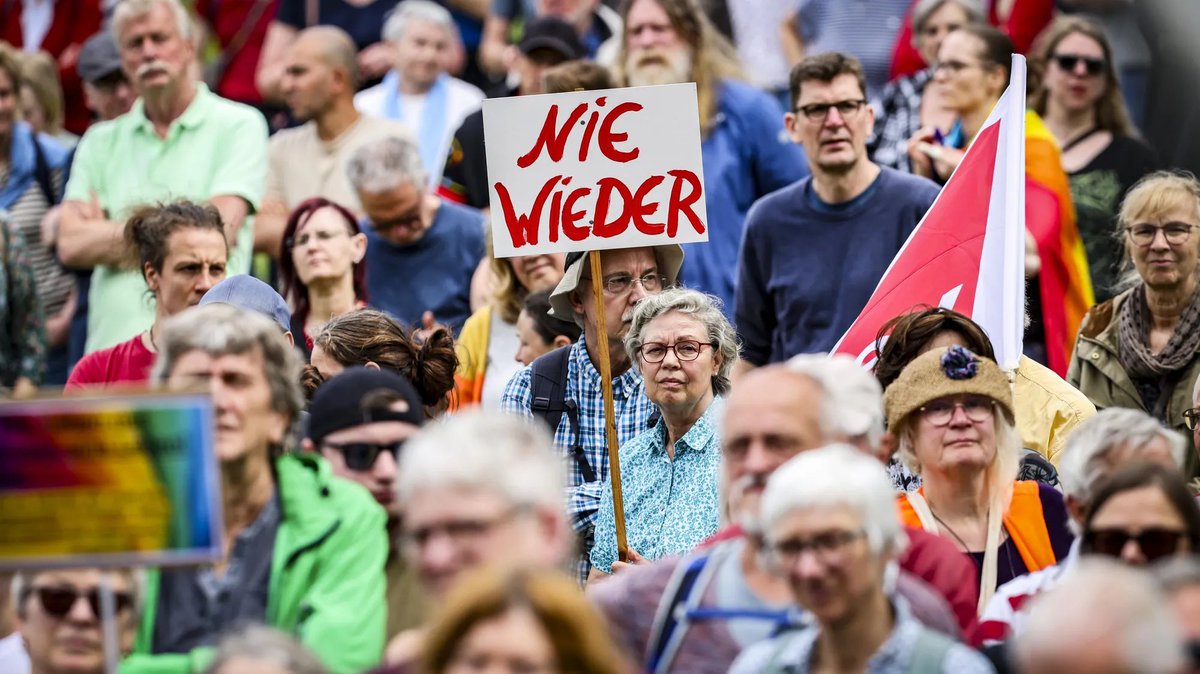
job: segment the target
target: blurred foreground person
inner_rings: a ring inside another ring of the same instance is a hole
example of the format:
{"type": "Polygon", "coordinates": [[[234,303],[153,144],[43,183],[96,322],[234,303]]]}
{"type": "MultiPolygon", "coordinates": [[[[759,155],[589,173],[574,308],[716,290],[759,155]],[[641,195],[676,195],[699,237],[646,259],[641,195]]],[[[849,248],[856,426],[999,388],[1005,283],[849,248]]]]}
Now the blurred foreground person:
{"type": "Polygon", "coordinates": [[[327,670],[315,656],[291,636],[268,627],[250,626],[224,637],[218,644],[215,657],[206,670],[204,674],[329,674],[327,670]]]}

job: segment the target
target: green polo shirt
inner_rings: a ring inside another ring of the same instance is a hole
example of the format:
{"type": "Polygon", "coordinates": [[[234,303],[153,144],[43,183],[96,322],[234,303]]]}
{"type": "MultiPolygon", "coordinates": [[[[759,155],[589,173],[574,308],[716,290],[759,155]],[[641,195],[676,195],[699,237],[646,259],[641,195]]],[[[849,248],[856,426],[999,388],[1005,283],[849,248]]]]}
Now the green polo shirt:
{"type": "MultiPolygon", "coordinates": [[[[196,96],[181,116],[171,124],[166,139],[160,138],[146,117],[142,99],[138,99],[128,114],[90,126],[78,145],[64,198],[88,202],[94,190],[111,220],[122,221],[139,205],[183,198],[200,201],[221,195],[235,195],[245,199],[252,214],[259,207],[267,172],[267,126],[261,114],[253,108],[221,98],[198,82],[196,96]]],[[[114,346],[148,328],[154,320],[154,301],[140,272],[102,264],[93,271],[89,300],[87,352],[114,346]]],[[[253,220],[247,217],[229,261],[228,274],[248,272],[253,248],[253,220]]]]}

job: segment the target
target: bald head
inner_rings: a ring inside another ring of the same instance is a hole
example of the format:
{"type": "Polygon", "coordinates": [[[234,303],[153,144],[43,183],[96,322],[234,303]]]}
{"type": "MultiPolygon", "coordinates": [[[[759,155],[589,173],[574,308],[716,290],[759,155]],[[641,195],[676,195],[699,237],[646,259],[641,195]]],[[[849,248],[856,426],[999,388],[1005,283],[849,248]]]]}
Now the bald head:
{"type": "Polygon", "coordinates": [[[798,452],[822,446],[829,439],[821,421],[828,404],[825,392],[817,381],[808,375],[792,371],[780,365],[754,369],[740,379],[725,403],[722,431],[723,453],[723,486],[731,517],[748,531],[758,531],[758,503],[769,475],[798,452]]]}
{"type": "Polygon", "coordinates": [[[300,32],[292,47],[293,50],[299,48],[308,50],[329,68],[343,71],[348,81],[350,94],[354,93],[359,82],[359,72],[357,62],[357,48],[351,36],[340,28],[328,25],[321,25],[308,28],[300,32]]]}

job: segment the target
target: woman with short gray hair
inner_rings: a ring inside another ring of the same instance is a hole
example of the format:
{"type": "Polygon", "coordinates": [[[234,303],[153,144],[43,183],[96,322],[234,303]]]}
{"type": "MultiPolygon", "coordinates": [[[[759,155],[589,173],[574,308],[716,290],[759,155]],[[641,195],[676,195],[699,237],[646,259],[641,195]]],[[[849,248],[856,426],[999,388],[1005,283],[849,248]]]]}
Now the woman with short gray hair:
{"type": "MultiPolygon", "coordinates": [[[[686,552],[716,532],[720,521],[718,489],[720,442],[716,429],[717,401],[730,390],[730,372],[740,350],[735,331],[723,314],[719,299],[693,290],[671,289],[647,297],[636,305],[625,342],[627,352],[640,371],[646,395],[657,407],[662,416],[651,428],[626,443],[620,450],[621,481],[631,561],[649,560],[686,552]]],[[[625,560],[618,560],[611,482],[602,491],[590,559],[593,566],[591,578],[598,578],[619,569],[625,560]]]]}

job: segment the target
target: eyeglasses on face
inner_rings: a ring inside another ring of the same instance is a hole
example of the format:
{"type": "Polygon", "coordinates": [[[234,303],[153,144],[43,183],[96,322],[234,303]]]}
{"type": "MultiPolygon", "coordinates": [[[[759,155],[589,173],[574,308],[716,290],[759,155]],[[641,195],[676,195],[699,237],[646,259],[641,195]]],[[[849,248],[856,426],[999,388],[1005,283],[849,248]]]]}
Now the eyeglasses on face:
{"type": "Polygon", "coordinates": [[[1104,59],[1064,53],[1065,54],[1055,54],[1051,58],[1062,71],[1074,72],[1081,61],[1085,66],[1086,72],[1088,76],[1096,76],[1103,73],[1106,63],[1104,59]]]}
{"type": "Polygon", "coordinates": [[[1143,247],[1151,245],[1161,229],[1168,244],[1179,245],[1187,242],[1192,231],[1196,226],[1188,223],[1176,222],[1169,222],[1162,225],[1154,225],[1147,223],[1134,224],[1126,227],[1126,231],[1134,244],[1143,247]]]}
{"type": "Polygon", "coordinates": [[[656,272],[650,272],[636,278],[629,274],[615,274],[604,279],[603,284],[604,291],[613,296],[619,296],[631,291],[635,283],[639,283],[646,292],[651,293],[660,291],[668,285],[666,277],[656,272]]]}
{"type": "MultiPolygon", "coordinates": [[[[100,619],[101,611],[101,599],[99,587],[84,591],[72,587],[52,586],[33,587],[29,590],[36,596],[44,611],[52,617],[61,619],[68,615],[80,599],[84,599],[95,617],[100,619]]],[[[116,613],[121,613],[131,608],[133,604],[133,595],[128,592],[113,592],[116,613]]]]}
{"type": "Polygon", "coordinates": [[[342,455],[346,467],[351,470],[362,471],[370,470],[374,465],[380,454],[386,451],[391,453],[394,459],[398,459],[399,454],[407,440],[401,440],[393,443],[370,443],[364,442],[336,444],[332,443],[323,443],[323,446],[339,451],[342,455]]]}
{"type": "Polygon", "coordinates": [[[408,551],[415,552],[425,548],[438,535],[445,535],[454,545],[472,545],[478,542],[500,525],[529,510],[528,506],[514,506],[498,516],[490,518],[477,518],[465,517],[408,529],[402,534],[402,541],[408,551]]]}
{"type": "Polygon", "coordinates": [[[1186,428],[1193,431],[1200,425],[1200,408],[1192,408],[1187,410],[1183,411],[1182,415],[1186,428]]]}
{"type": "Polygon", "coordinates": [[[821,563],[826,564],[837,561],[848,545],[866,535],[865,529],[860,528],[853,530],[833,530],[819,533],[809,537],[797,537],[775,541],[768,546],[773,560],[780,568],[791,568],[805,552],[811,552],[821,563]]]}
{"type": "Polygon", "coordinates": [[[1084,533],[1084,541],[1087,551],[1118,558],[1130,540],[1135,541],[1143,556],[1151,562],[1173,554],[1179,551],[1181,541],[1187,535],[1184,531],[1152,526],[1137,533],[1115,528],[1093,529],[1084,533]]]}
{"type": "Polygon", "coordinates": [[[934,426],[944,426],[949,424],[956,409],[961,407],[969,421],[980,422],[989,420],[994,414],[994,402],[989,398],[981,396],[966,396],[960,400],[946,399],[932,401],[919,408],[919,411],[928,422],[934,426]]]}
{"type": "Polygon", "coordinates": [[[701,342],[693,340],[684,340],[671,345],[653,342],[643,344],[637,351],[644,361],[650,363],[660,363],[665,359],[668,352],[673,352],[679,361],[693,361],[697,359],[705,346],[712,346],[711,342],[701,342]]]}
{"type": "Polygon", "coordinates": [[[836,109],[841,117],[845,120],[854,119],[867,103],[865,99],[850,99],[831,103],[815,103],[798,107],[796,111],[812,122],[822,122],[826,120],[830,109],[836,109]]]}
{"type": "Polygon", "coordinates": [[[406,214],[387,220],[376,221],[370,220],[371,226],[378,232],[385,232],[398,227],[411,227],[422,223],[422,214],[419,207],[418,208],[406,214]]]}

